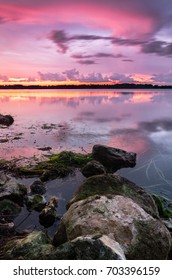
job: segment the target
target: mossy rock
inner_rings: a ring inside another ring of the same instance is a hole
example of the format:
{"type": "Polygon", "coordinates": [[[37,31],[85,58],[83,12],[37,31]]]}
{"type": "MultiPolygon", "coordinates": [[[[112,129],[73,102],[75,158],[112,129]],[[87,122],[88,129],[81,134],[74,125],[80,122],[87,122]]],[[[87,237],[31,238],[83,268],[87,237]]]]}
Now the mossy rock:
{"type": "Polygon", "coordinates": [[[127,259],[134,260],[158,260],[167,259],[170,249],[171,245],[171,241],[170,234],[166,228],[166,230],[169,236],[167,240],[167,235],[163,234],[166,233],[162,231],[161,221],[155,220],[153,221],[136,221],[135,224],[137,230],[137,234],[135,240],[135,242],[131,245],[130,249],[127,253],[126,255],[127,259]]]}
{"type": "Polygon", "coordinates": [[[40,211],[44,208],[46,204],[46,200],[45,197],[39,194],[35,194],[27,196],[26,201],[26,205],[28,210],[30,211],[35,210],[39,212],[40,211]]]}
{"type": "Polygon", "coordinates": [[[2,218],[6,220],[6,221],[10,221],[14,220],[15,217],[20,213],[21,209],[21,207],[17,204],[10,200],[6,199],[3,199],[5,200],[0,201],[0,218],[2,218]]]}
{"type": "Polygon", "coordinates": [[[17,260],[17,259],[22,260],[31,260],[48,259],[50,254],[53,249],[53,247],[50,243],[49,239],[43,232],[39,231],[37,232],[33,232],[29,234],[24,238],[17,238],[11,241],[7,242],[7,243],[4,248],[4,259],[8,259],[17,260]]]}
{"type": "Polygon", "coordinates": [[[168,204],[166,200],[163,198],[159,196],[155,195],[153,195],[153,198],[156,204],[158,209],[159,215],[162,218],[172,218],[172,210],[169,209],[168,206],[165,206],[168,204]]]}
{"type": "Polygon", "coordinates": [[[84,181],[79,188],[72,198],[67,204],[67,210],[70,206],[70,205],[77,201],[82,200],[90,196],[99,195],[104,195],[108,197],[116,195],[120,195],[125,196],[130,198],[139,205],[148,213],[154,217],[159,217],[158,211],[155,203],[152,197],[152,196],[145,192],[145,190],[138,186],[134,183],[121,176],[112,174],[106,174],[102,175],[99,175],[93,176],[84,181]]]}
{"type": "Polygon", "coordinates": [[[83,155],[85,154],[76,153],[69,151],[63,151],[58,154],[51,155],[48,160],[39,163],[35,166],[31,168],[23,167],[15,167],[13,168],[13,172],[19,175],[30,176],[39,175],[42,179],[43,177],[42,181],[46,181],[46,180],[58,177],[64,177],[71,173],[76,168],[82,168],[88,161],[92,160],[92,156],[91,154],[83,155]]]}

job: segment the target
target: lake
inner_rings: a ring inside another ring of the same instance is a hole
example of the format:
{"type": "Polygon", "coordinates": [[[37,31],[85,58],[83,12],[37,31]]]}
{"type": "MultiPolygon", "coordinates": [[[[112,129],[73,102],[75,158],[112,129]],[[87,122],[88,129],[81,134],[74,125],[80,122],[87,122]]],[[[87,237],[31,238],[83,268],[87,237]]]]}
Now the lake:
{"type": "MultiPolygon", "coordinates": [[[[149,192],[159,194],[167,199],[172,199],[172,94],[171,90],[97,90],[6,90],[4,91],[0,90],[0,114],[11,114],[14,118],[14,124],[8,128],[0,128],[0,158],[11,159],[16,157],[21,159],[26,158],[45,155],[58,152],[64,150],[70,150],[83,153],[87,152],[91,152],[92,146],[99,143],[137,153],[137,163],[135,168],[128,168],[119,170],[118,174],[126,177],[144,188],[149,192]],[[38,150],[49,146],[52,150],[46,151],[38,150]]],[[[78,177],[70,177],[71,190],[69,186],[69,180],[59,181],[63,186],[63,190],[58,192],[62,201],[69,199],[77,186],[75,181],[79,182],[84,179],[79,173],[78,177]]],[[[50,181],[49,186],[50,195],[54,194],[52,183],[50,181]]],[[[61,211],[64,212],[64,205],[61,211]]]]}

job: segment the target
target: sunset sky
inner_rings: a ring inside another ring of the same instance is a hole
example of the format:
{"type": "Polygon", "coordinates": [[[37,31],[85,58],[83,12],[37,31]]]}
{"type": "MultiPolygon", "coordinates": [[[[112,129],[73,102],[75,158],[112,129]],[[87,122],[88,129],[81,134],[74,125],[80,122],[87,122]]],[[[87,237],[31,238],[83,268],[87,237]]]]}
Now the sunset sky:
{"type": "Polygon", "coordinates": [[[0,0],[0,83],[28,82],[32,83],[69,82],[142,82],[160,84],[172,84],[172,0],[166,0],[51,0],[0,0]]]}

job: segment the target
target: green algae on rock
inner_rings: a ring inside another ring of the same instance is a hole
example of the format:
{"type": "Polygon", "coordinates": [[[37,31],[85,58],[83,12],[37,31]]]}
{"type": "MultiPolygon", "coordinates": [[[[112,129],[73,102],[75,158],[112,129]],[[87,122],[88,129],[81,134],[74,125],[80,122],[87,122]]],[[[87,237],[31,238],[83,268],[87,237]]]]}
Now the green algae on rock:
{"type": "Polygon", "coordinates": [[[48,160],[47,160],[40,162],[33,167],[18,167],[14,166],[11,171],[15,173],[15,174],[23,176],[29,176],[36,175],[40,176],[41,180],[44,181],[51,179],[55,179],[57,177],[64,177],[73,172],[75,168],[81,168],[88,162],[92,159],[92,155],[91,154],[83,155],[85,154],[76,153],[69,151],[63,151],[58,154],[56,154],[49,156],[48,160]]]}
{"type": "Polygon", "coordinates": [[[20,260],[34,260],[49,259],[50,254],[53,249],[53,247],[50,243],[50,239],[41,231],[36,231],[27,235],[26,237],[22,238],[15,238],[11,241],[7,242],[7,243],[4,247],[4,259],[8,259],[15,260],[19,259],[20,260]]]}
{"type": "Polygon", "coordinates": [[[104,195],[108,197],[116,195],[122,195],[130,198],[137,203],[148,213],[155,217],[159,216],[157,208],[155,203],[151,195],[150,195],[143,189],[132,182],[123,177],[113,174],[106,174],[102,175],[96,175],[89,178],[82,183],[76,192],[73,197],[67,204],[67,208],[69,208],[73,203],[86,198],[90,196],[99,195],[104,195]]]}

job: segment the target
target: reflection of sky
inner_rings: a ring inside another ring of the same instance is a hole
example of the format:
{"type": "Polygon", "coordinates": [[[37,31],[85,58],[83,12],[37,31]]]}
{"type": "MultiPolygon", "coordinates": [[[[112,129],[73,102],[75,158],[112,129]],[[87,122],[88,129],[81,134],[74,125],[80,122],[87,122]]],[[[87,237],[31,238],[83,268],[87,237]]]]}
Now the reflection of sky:
{"type": "MultiPolygon", "coordinates": [[[[125,175],[139,183],[151,169],[151,174],[158,172],[157,165],[160,170],[167,165],[162,165],[162,157],[168,156],[168,162],[172,161],[172,119],[171,115],[172,109],[172,96],[169,91],[128,91],[124,93],[121,91],[115,92],[112,90],[107,91],[85,90],[81,91],[71,90],[66,91],[61,90],[55,91],[10,91],[0,92],[0,100],[1,114],[10,114],[14,116],[15,122],[11,127],[5,129],[0,127],[1,134],[0,139],[8,139],[7,143],[0,143],[0,157],[9,158],[15,156],[31,156],[43,153],[37,148],[48,146],[52,147],[52,152],[58,152],[65,149],[82,152],[83,150],[89,152],[94,144],[100,143],[135,152],[137,153],[137,166],[135,170],[144,170],[142,177],[138,172],[120,171],[125,175]],[[50,125],[49,129],[41,129],[44,124],[50,125]],[[15,136],[20,136],[21,139],[15,140],[15,136]]],[[[150,185],[149,179],[143,185],[150,185]]],[[[163,176],[171,176],[171,171],[167,174],[163,176]]],[[[153,178],[158,180],[156,174],[153,178]]]]}

